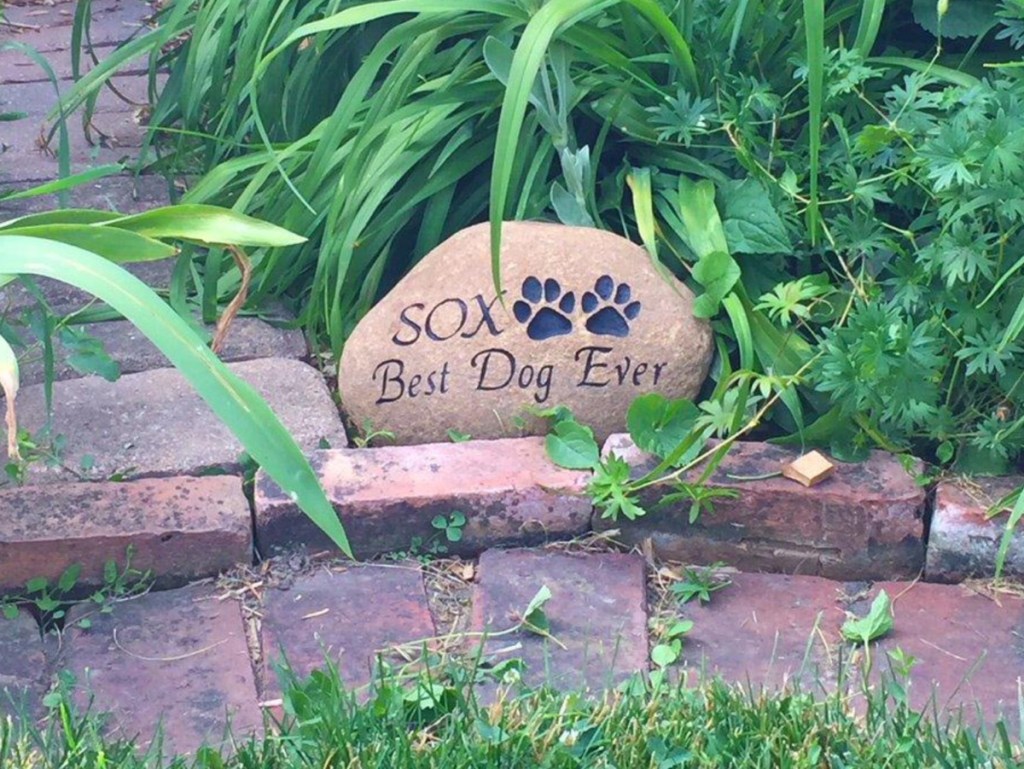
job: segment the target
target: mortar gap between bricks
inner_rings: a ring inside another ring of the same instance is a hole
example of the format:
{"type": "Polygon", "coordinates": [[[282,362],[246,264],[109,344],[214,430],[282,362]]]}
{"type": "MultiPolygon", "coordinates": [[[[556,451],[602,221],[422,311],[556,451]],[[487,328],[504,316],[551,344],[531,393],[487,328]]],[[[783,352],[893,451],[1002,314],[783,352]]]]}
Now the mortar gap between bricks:
{"type": "MultiPolygon", "coordinates": [[[[938,483],[932,483],[927,487],[925,500],[922,511],[922,541],[927,560],[927,555],[930,539],[932,521],[935,511],[936,499],[938,483]]],[[[924,576],[928,577],[926,571],[924,576]]]]}

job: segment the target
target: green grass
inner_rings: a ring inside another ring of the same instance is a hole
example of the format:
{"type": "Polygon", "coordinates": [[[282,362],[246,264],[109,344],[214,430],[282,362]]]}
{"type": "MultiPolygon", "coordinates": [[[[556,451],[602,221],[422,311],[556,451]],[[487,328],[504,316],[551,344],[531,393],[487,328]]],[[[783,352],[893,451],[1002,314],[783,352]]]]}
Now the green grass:
{"type": "Polygon", "coordinates": [[[486,706],[471,695],[482,675],[463,666],[410,678],[389,677],[365,698],[345,690],[330,667],[301,682],[289,679],[285,689],[283,722],[262,739],[239,743],[231,754],[203,748],[197,755],[162,763],[157,757],[159,745],[142,754],[129,743],[103,738],[101,720],[93,715],[76,715],[66,695],[51,694],[49,715],[42,729],[0,724],[0,765],[8,769],[78,768],[139,769],[158,766],[253,769],[297,767],[349,767],[401,769],[408,767],[603,767],[669,769],[680,767],[908,767],[1020,767],[1021,750],[1001,724],[989,734],[953,723],[941,725],[907,707],[905,689],[893,679],[867,693],[855,717],[847,699],[792,691],[764,696],[714,681],[692,688],[665,686],[655,690],[639,679],[599,698],[505,688],[486,706]]]}

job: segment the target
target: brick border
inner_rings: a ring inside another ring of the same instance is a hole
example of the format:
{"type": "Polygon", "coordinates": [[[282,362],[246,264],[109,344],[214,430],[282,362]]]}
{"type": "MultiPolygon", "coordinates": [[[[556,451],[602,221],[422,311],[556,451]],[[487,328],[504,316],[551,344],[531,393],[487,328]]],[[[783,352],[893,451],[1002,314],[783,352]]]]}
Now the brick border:
{"type": "MultiPolygon", "coordinates": [[[[658,507],[658,494],[642,497],[649,514],[634,521],[602,519],[585,492],[591,473],[559,469],[546,458],[543,438],[525,438],[378,448],[330,449],[314,452],[311,460],[361,559],[392,552],[473,556],[493,547],[529,546],[615,529],[621,542],[637,546],[649,539],[656,554],[669,560],[708,563],[721,560],[741,570],[811,575],[850,580],[911,579],[921,575],[929,582],[958,582],[968,578],[992,576],[1006,516],[986,520],[988,506],[1024,482],[1024,478],[988,479],[983,487],[962,488],[944,480],[932,494],[916,483],[896,457],[876,451],[864,464],[837,463],[836,475],[811,489],[779,477],[764,478],[798,453],[763,443],[739,442],[709,482],[714,487],[736,490],[739,498],[715,498],[714,509],[690,525],[688,502],[658,507]],[[454,542],[434,522],[457,512],[465,517],[454,542]]],[[[315,552],[333,547],[285,494],[260,471],[255,482],[253,510],[245,501],[237,478],[184,476],[119,482],[27,486],[0,490],[0,507],[8,511],[0,528],[0,590],[13,591],[35,576],[57,577],[69,565],[82,562],[84,583],[95,584],[107,559],[123,562],[127,546],[135,549],[137,567],[155,570],[160,588],[215,575],[237,564],[249,563],[252,538],[264,556],[299,545],[315,552]]],[[[614,435],[605,444],[641,475],[655,464],[623,435],[614,435]]],[[[1024,534],[1014,535],[1006,562],[1006,576],[1024,576],[1024,534]]]]}

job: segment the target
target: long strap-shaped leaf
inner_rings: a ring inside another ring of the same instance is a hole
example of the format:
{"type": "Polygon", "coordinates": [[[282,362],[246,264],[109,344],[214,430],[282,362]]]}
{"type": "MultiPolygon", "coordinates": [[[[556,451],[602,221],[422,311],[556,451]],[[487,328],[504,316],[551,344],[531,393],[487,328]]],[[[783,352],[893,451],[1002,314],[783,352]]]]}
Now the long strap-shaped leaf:
{"type": "Polygon", "coordinates": [[[270,408],[253,388],[230,371],[205,345],[183,320],[146,285],[131,274],[91,252],[65,244],[39,238],[0,235],[0,274],[14,275],[27,273],[63,281],[95,295],[122,314],[150,339],[191,384],[213,411],[232,431],[249,454],[285,492],[291,494],[306,514],[350,557],[351,551],[345,532],[301,449],[270,408]]]}
{"type": "MultiPolygon", "coordinates": [[[[510,70],[497,133],[490,192],[490,208],[492,276],[498,295],[502,296],[500,269],[501,230],[522,127],[530,94],[552,39],[559,30],[596,14],[622,0],[551,0],[531,17],[516,50],[510,70]]],[[[667,41],[680,68],[683,84],[697,94],[696,71],[687,41],[658,5],[650,0],[626,0],[638,9],[667,41]]]]}

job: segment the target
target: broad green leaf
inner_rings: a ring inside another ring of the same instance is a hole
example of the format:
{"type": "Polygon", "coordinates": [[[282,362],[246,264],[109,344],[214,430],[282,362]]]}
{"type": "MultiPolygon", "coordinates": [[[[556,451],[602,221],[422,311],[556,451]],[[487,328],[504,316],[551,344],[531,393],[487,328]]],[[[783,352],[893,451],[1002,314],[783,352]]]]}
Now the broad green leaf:
{"type": "Polygon", "coordinates": [[[625,178],[632,195],[633,209],[641,239],[651,258],[657,262],[656,221],[655,221],[650,168],[632,168],[625,178]]]}
{"type": "Polygon", "coordinates": [[[841,628],[842,635],[849,641],[867,643],[882,637],[891,632],[894,626],[891,600],[883,588],[874,600],[868,614],[864,617],[848,619],[841,628]]]}
{"type": "Polygon", "coordinates": [[[999,10],[999,3],[995,0],[957,0],[947,3],[941,19],[938,12],[939,4],[934,0],[913,0],[913,15],[918,24],[933,35],[946,38],[957,37],[982,37],[999,22],[995,12],[999,10]]]}
{"type": "Polygon", "coordinates": [[[680,234],[686,238],[687,244],[698,260],[714,252],[728,253],[729,248],[724,229],[715,204],[715,188],[713,183],[706,179],[696,183],[691,182],[681,175],[679,179],[677,206],[686,231],[680,234]]]}
{"type": "Polygon", "coordinates": [[[666,667],[676,662],[680,657],[682,645],[678,639],[674,639],[668,643],[657,644],[651,651],[651,660],[657,667],[666,667]]]}
{"type": "Polygon", "coordinates": [[[122,217],[108,221],[105,226],[128,230],[153,238],[183,240],[208,244],[256,247],[275,247],[301,244],[307,239],[270,223],[219,207],[200,204],[180,204],[155,209],[138,214],[122,217]]]}
{"type": "Polygon", "coordinates": [[[705,291],[694,302],[693,314],[699,318],[710,318],[717,314],[721,302],[732,290],[740,278],[741,272],[740,267],[726,251],[713,251],[701,257],[692,270],[693,278],[704,287],[705,291]]]}
{"type": "Polygon", "coordinates": [[[545,585],[541,587],[530,601],[522,615],[522,622],[525,628],[537,632],[548,633],[550,629],[550,623],[544,609],[545,604],[552,598],[551,590],[545,585]]]}
{"type": "Polygon", "coordinates": [[[555,464],[568,469],[593,469],[600,464],[600,450],[592,431],[587,427],[573,420],[565,420],[555,424],[552,431],[546,438],[545,444],[548,456],[555,464]]]}
{"type": "Polygon", "coordinates": [[[82,569],[81,564],[72,564],[63,572],[58,581],[57,587],[58,591],[65,594],[71,591],[76,585],[82,569]]]}
{"type": "Polygon", "coordinates": [[[213,411],[232,431],[245,450],[285,492],[293,496],[299,506],[345,553],[352,554],[342,526],[301,449],[270,408],[249,384],[239,378],[218,359],[188,325],[142,281],[96,254],[68,245],[36,238],[0,234],[0,274],[32,274],[63,281],[94,295],[119,312],[149,338],[192,385],[213,411]]]}
{"type": "Polygon", "coordinates": [[[177,249],[158,240],[130,231],[83,224],[42,224],[31,226],[19,226],[0,230],[3,236],[17,235],[61,242],[99,255],[112,262],[120,264],[135,262],[154,261],[171,257],[177,253],[177,249]]]}
{"type": "MultiPolygon", "coordinates": [[[[627,414],[627,425],[630,435],[637,446],[644,451],[655,454],[661,458],[666,457],[689,436],[700,413],[699,409],[688,399],[669,399],[658,393],[651,393],[636,398],[629,407],[627,414]]],[[[696,444],[680,459],[680,464],[685,464],[693,459],[699,452],[700,444],[696,444]]]]}
{"type": "Polygon", "coordinates": [[[783,222],[773,206],[766,190],[761,183],[753,179],[747,179],[740,182],[727,184],[721,188],[723,204],[723,223],[730,254],[767,254],[788,253],[793,249],[783,222]]]}

